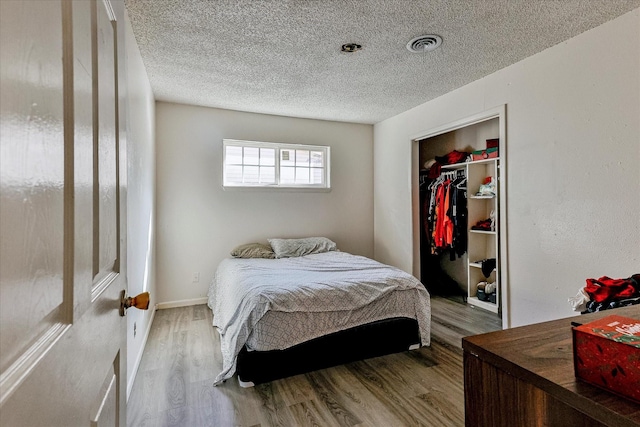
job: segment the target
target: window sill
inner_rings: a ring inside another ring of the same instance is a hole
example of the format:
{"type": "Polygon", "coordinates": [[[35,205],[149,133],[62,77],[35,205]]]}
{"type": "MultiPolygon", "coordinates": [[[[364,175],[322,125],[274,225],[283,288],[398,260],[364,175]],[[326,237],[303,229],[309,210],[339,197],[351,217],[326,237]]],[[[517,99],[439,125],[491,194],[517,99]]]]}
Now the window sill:
{"type": "Polygon", "coordinates": [[[307,187],[288,187],[266,186],[222,186],[224,191],[228,191],[251,192],[300,192],[323,193],[327,193],[331,192],[331,188],[307,187]]]}

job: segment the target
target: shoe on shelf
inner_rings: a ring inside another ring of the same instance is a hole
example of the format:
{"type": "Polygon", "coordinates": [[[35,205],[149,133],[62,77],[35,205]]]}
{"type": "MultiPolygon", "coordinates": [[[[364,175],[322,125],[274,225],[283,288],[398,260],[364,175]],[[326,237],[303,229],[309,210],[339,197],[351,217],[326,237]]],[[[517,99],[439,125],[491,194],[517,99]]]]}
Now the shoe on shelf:
{"type": "Polygon", "coordinates": [[[486,283],[485,287],[484,288],[485,293],[490,294],[495,293],[496,291],[496,283],[494,282],[490,283],[486,283]]]}

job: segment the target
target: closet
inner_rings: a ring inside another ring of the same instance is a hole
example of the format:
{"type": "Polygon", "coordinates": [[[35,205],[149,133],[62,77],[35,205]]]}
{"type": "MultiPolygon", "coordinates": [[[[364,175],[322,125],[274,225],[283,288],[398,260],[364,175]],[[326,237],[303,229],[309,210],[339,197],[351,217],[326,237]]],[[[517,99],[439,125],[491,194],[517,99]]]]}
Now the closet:
{"type": "MultiPolygon", "coordinates": [[[[427,133],[421,137],[415,138],[414,163],[417,191],[414,191],[414,213],[418,218],[413,225],[418,228],[414,233],[414,255],[419,257],[419,277],[431,294],[456,298],[475,307],[504,316],[507,288],[505,265],[506,267],[506,213],[504,208],[505,186],[505,139],[504,106],[427,133]]],[[[503,318],[503,324],[508,325],[507,319],[503,318]]]]}

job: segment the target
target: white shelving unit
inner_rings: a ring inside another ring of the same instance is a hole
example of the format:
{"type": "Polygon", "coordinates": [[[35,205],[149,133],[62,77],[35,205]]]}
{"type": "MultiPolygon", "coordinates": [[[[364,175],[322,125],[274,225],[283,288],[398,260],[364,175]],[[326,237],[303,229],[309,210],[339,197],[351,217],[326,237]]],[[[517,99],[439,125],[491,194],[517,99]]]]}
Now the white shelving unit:
{"type": "Polygon", "coordinates": [[[475,195],[480,186],[487,177],[494,177],[498,187],[500,182],[500,158],[494,158],[476,161],[442,166],[442,170],[453,170],[466,169],[467,181],[468,240],[467,293],[467,303],[498,314],[500,307],[499,245],[500,241],[497,225],[499,220],[499,192],[496,187],[496,195],[475,195]],[[477,285],[481,282],[493,282],[497,284],[496,288],[495,303],[478,299],[477,294],[477,285]],[[479,230],[472,230],[471,227],[481,220],[488,219],[492,211],[495,212],[495,230],[491,231],[479,230]],[[476,262],[490,258],[496,258],[496,266],[487,279],[482,272],[482,263],[476,262]]]}
{"type": "Polygon", "coordinates": [[[500,295],[499,256],[499,241],[498,231],[499,211],[498,194],[491,196],[480,196],[474,195],[487,177],[493,177],[499,186],[499,157],[475,162],[471,162],[466,165],[467,171],[467,200],[468,222],[468,278],[467,283],[468,303],[495,313],[499,312],[500,295]],[[481,282],[496,283],[495,302],[479,300],[477,296],[477,285],[481,282]],[[489,218],[494,211],[496,230],[488,231],[470,229],[479,221],[489,218]],[[496,267],[490,272],[489,277],[484,277],[481,260],[496,258],[496,267]]]}

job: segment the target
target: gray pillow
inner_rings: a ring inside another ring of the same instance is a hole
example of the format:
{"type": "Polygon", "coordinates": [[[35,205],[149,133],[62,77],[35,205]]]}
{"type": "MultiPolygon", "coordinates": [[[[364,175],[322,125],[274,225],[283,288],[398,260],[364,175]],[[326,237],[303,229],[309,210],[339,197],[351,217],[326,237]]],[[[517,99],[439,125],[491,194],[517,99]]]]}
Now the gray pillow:
{"type": "Polygon", "coordinates": [[[310,238],[290,239],[268,239],[276,258],[298,257],[310,254],[320,253],[337,250],[336,243],[324,237],[308,237],[310,238]]]}
{"type": "Polygon", "coordinates": [[[238,258],[266,258],[271,259],[275,258],[275,254],[271,247],[267,245],[260,243],[251,243],[249,244],[245,244],[238,246],[231,251],[231,256],[238,258]]]}

